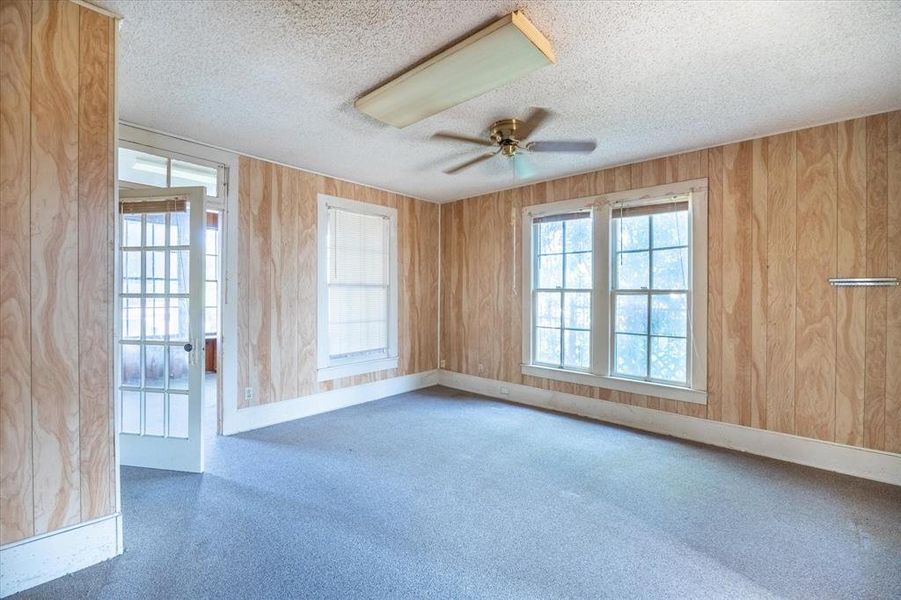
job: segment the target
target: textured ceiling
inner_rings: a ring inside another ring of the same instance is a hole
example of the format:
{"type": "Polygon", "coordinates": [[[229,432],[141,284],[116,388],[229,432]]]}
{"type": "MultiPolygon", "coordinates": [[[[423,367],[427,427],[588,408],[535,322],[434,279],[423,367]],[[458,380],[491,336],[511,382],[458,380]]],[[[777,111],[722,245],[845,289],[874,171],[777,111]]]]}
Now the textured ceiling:
{"type": "Polygon", "coordinates": [[[557,114],[534,139],[595,138],[599,148],[589,156],[532,155],[535,181],[901,107],[901,2],[558,2],[530,0],[442,1],[128,1],[105,0],[97,3],[124,16],[120,32],[120,117],[126,121],[322,173],[431,200],[446,201],[518,185],[507,162],[498,157],[452,177],[440,171],[481,151],[464,145],[429,140],[431,133],[443,130],[476,135],[495,119],[524,115],[530,106],[548,107],[557,114]],[[380,123],[352,109],[353,99],[458,38],[514,9],[521,9],[554,45],[559,63],[401,130],[380,123]]]}

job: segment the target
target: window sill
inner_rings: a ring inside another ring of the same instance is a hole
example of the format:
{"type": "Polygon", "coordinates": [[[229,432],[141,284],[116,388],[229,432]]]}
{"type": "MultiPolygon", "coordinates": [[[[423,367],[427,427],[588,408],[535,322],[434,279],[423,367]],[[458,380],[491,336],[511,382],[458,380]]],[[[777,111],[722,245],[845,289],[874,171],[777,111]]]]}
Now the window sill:
{"type": "Polygon", "coordinates": [[[522,365],[521,369],[522,374],[531,376],[631,393],[647,395],[659,398],[707,405],[707,393],[703,391],[677,386],[598,375],[594,374],[540,366],[522,365]]]}
{"type": "Polygon", "coordinates": [[[317,382],[327,381],[344,377],[365,374],[384,370],[395,369],[398,365],[398,357],[390,357],[371,360],[334,365],[318,369],[317,374],[317,382]]]}

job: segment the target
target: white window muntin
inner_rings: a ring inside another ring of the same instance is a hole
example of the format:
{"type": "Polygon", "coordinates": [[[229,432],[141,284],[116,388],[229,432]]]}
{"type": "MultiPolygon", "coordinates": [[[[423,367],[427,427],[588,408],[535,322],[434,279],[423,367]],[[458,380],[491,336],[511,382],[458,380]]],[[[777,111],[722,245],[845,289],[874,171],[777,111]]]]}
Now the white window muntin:
{"type": "Polygon", "coordinates": [[[317,246],[318,250],[317,297],[317,380],[322,381],[348,376],[395,368],[398,363],[398,310],[397,209],[320,194],[318,198],[318,228],[317,246]],[[329,348],[329,281],[328,277],[329,227],[329,208],[363,215],[384,217],[388,222],[388,274],[387,349],[379,352],[365,353],[355,353],[345,356],[331,356],[329,348]]]}
{"type": "Polygon", "coordinates": [[[706,341],[707,312],[706,301],[707,279],[707,178],[665,185],[532,206],[523,209],[522,238],[523,289],[530,293],[523,293],[522,328],[523,333],[522,356],[522,372],[527,375],[682,401],[706,404],[706,341]],[[689,195],[690,276],[688,327],[692,341],[689,345],[689,380],[686,386],[611,376],[612,345],[611,336],[612,327],[610,306],[612,275],[610,271],[612,243],[610,232],[612,207],[672,202],[672,196],[689,195]],[[591,373],[533,364],[532,326],[533,322],[532,280],[534,275],[533,256],[532,223],[533,217],[591,209],[593,226],[593,267],[591,373]]]}

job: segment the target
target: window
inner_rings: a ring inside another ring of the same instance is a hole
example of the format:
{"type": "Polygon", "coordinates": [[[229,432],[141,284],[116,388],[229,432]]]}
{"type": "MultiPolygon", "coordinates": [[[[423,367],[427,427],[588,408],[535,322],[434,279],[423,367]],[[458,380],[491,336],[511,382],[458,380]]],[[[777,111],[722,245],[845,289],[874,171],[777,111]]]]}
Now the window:
{"type": "Polygon", "coordinates": [[[319,199],[318,338],[318,377],[320,381],[397,367],[397,260],[396,209],[321,195],[319,199]]]}
{"type": "Polygon", "coordinates": [[[523,295],[523,374],[678,400],[706,403],[706,233],[706,179],[524,208],[524,283],[531,293],[523,295]]]}
{"type": "Polygon", "coordinates": [[[199,159],[185,157],[181,158],[172,153],[123,142],[118,151],[118,160],[119,180],[127,185],[158,187],[181,187],[200,186],[204,187],[206,196],[210,198],[220,197],[220,188],[225,185],[225,179],[222,175],[225,167],[199,159]]]}
{"type": "Polygon", "coordinates": [[[218,332],[218,324],[219,318],[218,309],[219,295],[218,291],[220,260],[220,248],[219,211],[208,211],[206,215],[205,272],[204,317],[205,335],[213,338],[218,332]]]}

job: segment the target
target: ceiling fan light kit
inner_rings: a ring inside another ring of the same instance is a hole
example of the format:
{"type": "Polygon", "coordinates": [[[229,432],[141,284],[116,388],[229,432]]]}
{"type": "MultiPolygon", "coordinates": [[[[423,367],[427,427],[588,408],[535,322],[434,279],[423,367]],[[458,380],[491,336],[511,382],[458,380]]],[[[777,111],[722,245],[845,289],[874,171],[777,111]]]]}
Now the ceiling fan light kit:
{"type": "Polygon", "coordinates": [[[354,104],[356,109],[382,122],[402,128],[518,79],[539,68],[557,62],[549,40],[519,11],[515,11],[471,35],[419,65],[405,72],[356,100],[354,104]]]}

